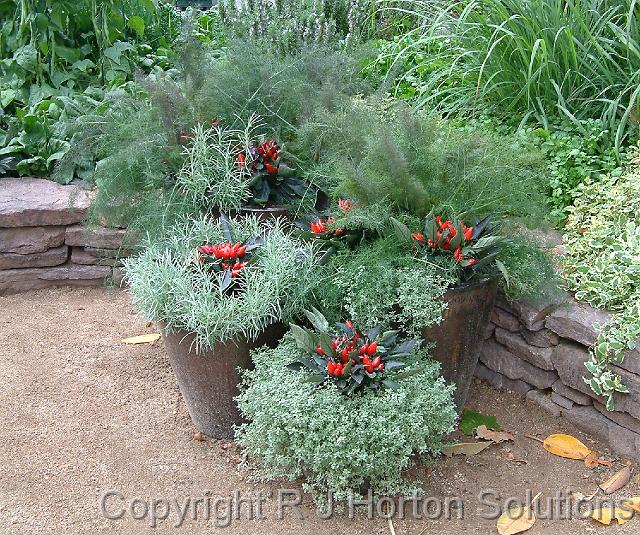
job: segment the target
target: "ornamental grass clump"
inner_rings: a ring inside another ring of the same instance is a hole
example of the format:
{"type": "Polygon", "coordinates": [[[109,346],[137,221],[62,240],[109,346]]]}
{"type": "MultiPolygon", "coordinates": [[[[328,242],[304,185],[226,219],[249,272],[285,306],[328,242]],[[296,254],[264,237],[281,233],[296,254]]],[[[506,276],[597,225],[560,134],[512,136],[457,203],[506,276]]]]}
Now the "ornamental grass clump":
{"type": "Polygon", "coordinates": [[[134,302],[147,318],[164,323],[169,330],[183,330],[195,333],[198,349],[210,349],[215,343],[241,337],[253,340],[270,324],[279,321],[288,321],[300,314],[306,305],[316,277],[313,269],[315,254],[312,248],[302,244],[286,232],[282,221],[278,220],[261,224],[256,218],[249,217],[238,220],[195,220],[175,227],[164,240],[150,244],[141,255],[126,261],[125,268],[134,302]]]}
{"type": "MultiPolygon", "coordinates": [[[[360,496],[367,485],[376,494],[392,495],[419,492],[419,485],[406,479],[405,472],[420,455],[429,456],[441,451],[443,437],[453,429],[457,417],[451,397],[453,387],[446,384],[439,374],[439,365],[430,359],[425,350],[417,350],[413,345],[410,352],[417,362],[400,371],[382,371],[390,380],[393,376],[396,384],[389,386],[380,383],[378,388],[341,388],[342,378],[335,377],[335,372],[319,385],[313,382],[314,373],[302,367],[296,371],[287,367],[292,361],[309,359],[309,348],[299,348],[293,335],[289,333],[276,349],[258,349],[251,354],[257,368],[245,373],[241,394],[237,399],[241,412],[249,422],[238,429],[237,439],[247,455],[257,463],[264,479],[285,478],[292,481],[304,477],[303,488],[320,501],[329,491],[337,501],[360,496]]],[[[370,372],[365,368],[366,380],[376,383],[377,370],[370,372]]],[[[338,328],[337,337],[347,334],[338,328]]],[[[366,329],[356,331],[364,335],[366,329]]]]}

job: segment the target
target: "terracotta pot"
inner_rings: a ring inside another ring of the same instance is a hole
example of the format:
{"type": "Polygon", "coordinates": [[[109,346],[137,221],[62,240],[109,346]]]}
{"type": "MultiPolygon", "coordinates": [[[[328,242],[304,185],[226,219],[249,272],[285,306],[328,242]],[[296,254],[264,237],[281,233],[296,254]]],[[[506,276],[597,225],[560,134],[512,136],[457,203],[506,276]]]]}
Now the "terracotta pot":
{"type": "Polygon", "coordinates": [[[448,305],[441,323],[423,330],[423,336],[427,342],[435,342],[436,346],[431,351],[432,356],[442,364],[442,373],[446,381],[456,385],[454,400],[460,413],[467,399],[469,389],[484,341],[483,334],[489,321],[497,291],[497,282],[494,278],[450,289],[445,293],[444,298],[448,305]]]}
{"type": "Polygon", "coordinates": [[[240,379],[239,369],[251,369],[253,365],[250,355],[250,350],[265,344],[274,348],[287,330],[282,323],[271,324],[253,343],[241,338],[219,343],[207,351],[196,352],[193,333],[181,330],[168,333],[163,325],[162,330],[165,344],[170,362],[189,413],[196,428],[207,436],[222,439],[232,439],[234,435],[233,426],[243,422],[234,399],[239,393],[238,386],[240,379]]]}

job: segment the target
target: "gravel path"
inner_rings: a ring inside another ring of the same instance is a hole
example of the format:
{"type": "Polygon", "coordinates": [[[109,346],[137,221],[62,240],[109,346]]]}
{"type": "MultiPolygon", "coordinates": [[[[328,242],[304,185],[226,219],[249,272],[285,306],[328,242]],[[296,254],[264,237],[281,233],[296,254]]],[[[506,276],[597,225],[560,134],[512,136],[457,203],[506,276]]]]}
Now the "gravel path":
{"type": "MultiPolygon", "coordinates": [[[[253,483],[233,444],[213,440],[197,441],[161,344],[150,346],[125,346],[122,337],[155,331],[134,313],[125,291],[56,289],[0,298],[0,534],[76,534],[211,533],[226,521],[226,499],[236,492],[245,499],[253,496],[254,520],[249,520],[246,500],[224,534],[390,534],[388,522],[377,516],[371,520],[359,512],[353,520],[341,514],[328,520],[320,519],[305,496],[300,519],[288,508],[279,521],[275,498],[281,488],[299,489],[298,483],[253,483]],[[133,516],[141,516],[156,499],[157,526],[153,530],[150,514],[136,521],[127,508],[135,498],[133,516]],[[125,514],[122,519],[108,520],[100,509],[101,497],[112,491],[105,503],[107,515],[125,514]],[[174,498],[187,514],[180,528],[173,527],[179,520],[174,498]],[[210,507],[210,520],[203,519],[207,503],[210,507]],[[163,520],[166,503],[171,503],[168,517],[163,520]]],[[[444,459],[415,471],[424,481],[428,496],[445,497],[460,496],[464,501],[464,520],[393,519],[397,535],[495,533],[495,520],[481,519],[477,497],[481,489],[496,489],[501,504],[510,495],[524,500],[527,488],[551,497],[558,491],[592,493],[612,469],[589,470],[579,462],[556,458],[543,451],[540,444],[524,437],[527,432],[544,436],[557,432],[573,433],[605,455],[609,452],[562,420],[554,419],[516,395],[498,393],[485,385],[476,384],[469,405],[486,414],[495,414],[505,429],[516,433],[515,444],[494,446],[475,457],[444,459]],[[528,462],[516,463],[505,458],[511,454],[528,462]]],[[[587,520],[539,520],[529,534],[640,533],[640,517],[621,527],[602,528],[587,520]]],[[[623,496],[640,495],[640,484],[636,477],[623,496]]]]}

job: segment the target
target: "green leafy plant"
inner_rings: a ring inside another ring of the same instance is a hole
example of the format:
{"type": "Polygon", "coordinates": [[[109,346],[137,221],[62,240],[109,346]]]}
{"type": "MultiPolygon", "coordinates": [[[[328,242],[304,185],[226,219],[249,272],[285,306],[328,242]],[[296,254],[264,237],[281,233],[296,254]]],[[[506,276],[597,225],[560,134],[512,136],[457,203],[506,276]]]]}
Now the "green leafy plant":
{"type": "Polygon", "coordinates": [[[552,208],[551,217],[559,223],[564,223],[579,190],[578,186],[584,182],[595,181],[609,174],[620,174],[622,170],[617,152],[610,141],[610,133],[602,120],[582,120],[577,125],[566,122],[561,125],[554,125],[551,130],[539,129],[534,131],[539,143],[549,162],[548,168],[549,184],[548,192],[552,208]]]}
{"type": "Polygon", "coordinates": [[[196,125],[189,139],[185,140],[185,146],[183,150],[184,163],[176,178],[176,187],[193,205],[205,211],[218,210],[226,211],[237,209],[250,198],[251,177],[238,163],[238,146],[245,147],[249,145],[257,125],[254,119],[241,130],[230,129],[217,124],[209,128],[200,123],[196,125]]]}
{"type": "Polygon", "coordinates": [[[487,416],[470,409],[465,409],[460,420],[459,429],[466,435],[473,435],[479,426],[484,425],[489,429],[500,432],[501,428],[495,416],[487,416]]]}
{"type": "Polygon", "coordinates": [[[319,306],[334,323],[347,316],[357,325],[368,325],[387,324],[411,334],[419,335],[423,328],[440,322],[446,304],[441,298],[455,279],[445,266],[432,265],[414,256],[410,248],[406,247],[392,234],[362,245],[353,250],[348,248],[338,249],[328,262],[318,295],[319,306]]]}
{"type": "Polygon", "coordinates": [[[403,377],[400,371],[415,362],[415,353],[422,343],[422,339],[399,340],[398,331],[389,330],[385,331],[383,324],[359,332],[350,320],[336,324],[337,330],[331,330],[325,317],[317,309],[304,313],[315,328],[315,332],[297,325],[291,325],[292,332],[300,350],[304,355],[288,365],[289,369],[297,370],[306,369],[312,372],[310,378],[318,387],[330,381],[343,393],[350,394],[362,388],[375,390],[383,387],[398,389],[397,381],[403,377]]]}
{"type": "Polygon", "coordinates": [[[307,351],[300,351],[290,333],[276,349],[260,349],[251,354],[257,368],[245,373],[242,391],[237,399],[240,410],[248,422],[238,429],[237,439],[244,450],[258,465],[266,479],[283,477],[289,480],[304,478],[304,488],[314,493],[316,500],[329,490],[337,500],[360,496],[363,485],[369,485],[375,494],[392,495],[419,491],[419,487],[405,478],[404,471],[411,466],[417,455],[433,455],[441,450],[443,436],[453,429],[456,415],[451,396],[452,388],[439,377],[438,364],[428,358],[424,349],[415,354],[420,360],[415,373],[398,380],[398,388],[363,389],[346,396],[332,381],[318,388],[308,380],[309,372],[305,370],[295,371],[286,367],[293,359],[305,357],[307,351]]]}
{"type": "Polygon", "coordinates": [[[214,220],[197,220],[177,224],[165,239],[148,245],[140,255],[126,260],[125,269],[135,304],[148,318],[165,323],[168,329],[182,329],[195,333],[198,348],[210,348],[217,342],[240,336],[253,339],[268,325],[277,321],[292,321],[310,302],[310,293],[317,279],[313,269],[315,254],[311,248],[303,245],[286,233],[281,221],[277,220],[261,226],[257,219],[249,217],[232,222],[234,241],[245,243],[251,239],[264,241],[261,247],[254,250],[252,262],[244,268],[236,291],[229,293],[224,284],[226,270],[214,273],[207,263],[194,261],[194,251],[205,242],[218,244],[231,241],[222,222],[214,220]]]}
{"type": "Polygon", "coordinates": [[[576,298],[587,302],[594,306],[609,309],[616,312],[606,324],[597,326],[601,330],[586,367],[592,375],[588,382],[596,394],[606,396],[608,409],[614,409],[615,392],[627,392],[620,376],[611,366],[623,361],[626,351],[634,349],[640,332],[640,180],[636,159],[630,170],[622,176],[609,176],[597,182],[587,182],[579,187],[579,194],[568,218],[565,237],[566,249],[564,269],[571,288],[575,290],[576,298]]]}
{"type": "Polygon", "coordinates": [[[221,57],[212,57],[211,53],[195,54],[193,60],[183,66],[187,78],[184,89],[198,116],[216,116],[222,124],[232,127],[247,123],[252,114],[257,114],[265,125],[268,136],[273,136],[285,143],[293,138],[298,127],[317,109],[334,108],[356,93],[366,93],[371,90],[359,74],[360,66],[359,56],[333,50],[319,45],[306,47],[298,51],[282,53],[273,50],[263,43],[240,38],[229,41],[221,57]]]}

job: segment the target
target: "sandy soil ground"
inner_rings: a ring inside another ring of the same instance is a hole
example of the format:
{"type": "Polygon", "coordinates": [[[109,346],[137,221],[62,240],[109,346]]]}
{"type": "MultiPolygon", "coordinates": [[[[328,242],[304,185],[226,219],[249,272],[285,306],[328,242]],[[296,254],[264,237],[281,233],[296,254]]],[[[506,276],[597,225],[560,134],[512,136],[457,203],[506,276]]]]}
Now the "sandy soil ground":
{"type": "MultiPolygon", "coordinates": [[[[0,534],[72,534],[215,533],[245,534],[392,534],[388,520],[358,512],[353,519],[344,514],[321,520],[306,496],[298,514],[286,507],[278,519],[277,496],[281,489],[300,490],[298,483],[255,483],[232,444],[212,440],[198,441],[161,345],[128,346],[121,343],[122,337],[155,331],[134,313],[125,291],[56,289],[0,298],[0,534]],[[227,500],[237,494],[245,501],[239,508],[239,519],[227,519],[227,500]],[[124,517],[110,521],[101,509],[102,498],[109,493],[104,502],[106,515],[124,517]],[[186,517],[179,528],[178,503],[186,517]],[[209,507],[210,520],[204,519],[206,503],[209,507]],[[158,517],[153,529],[151,511],[158,517]],[[254,518],[249,519],[249,498],[254,518]]],[[[395,534],[496,534],[495,521],[482,516],[492,510],[477,499],[482,489],[494,489],[501,505],[509,496],[525,501],[527,490],[543,493],[543,513],[548,511],[544,501],[558,492],[591,494],[614,469],[589,470],[580,462],[553,457],[524,434],[543,436],[558,432],[572,433],[610,458],[616,460],[601,444],[594,442],[563,420],[551,417],[516,395],[499,393],[483,384],[475,384],[469,405],[483,413],[496,415],[504,429],[516,433],[515,443],[496,445],[474,457],[456,457],[417,467],[416,473],[423,480],[427,496],[440,500],[459,496],[463,501],[463,520],[453,508],[453,520],[414,518],[409,506],[403,519],[393,518],[395,534]],[[509,454],[527,464],[508,460],[509,454]]],[[[623,526],[602,527],[587,519],[554,520],[539,518],[530,534],[640,533],[640,517],[623,526]]],[[[635,473],[633,482],[618,497],[640,496],[640,481],[635,473]]]]}

